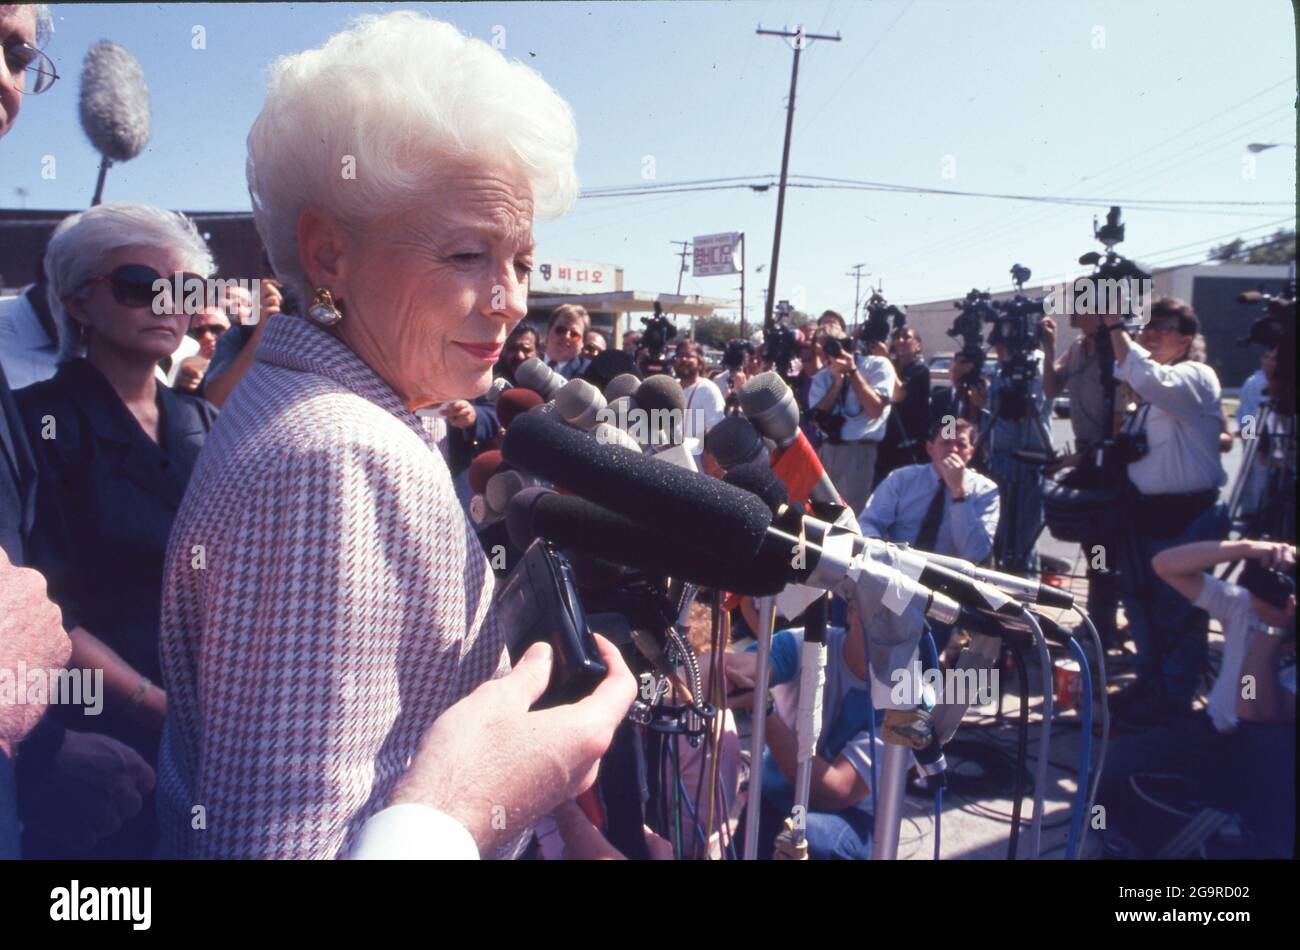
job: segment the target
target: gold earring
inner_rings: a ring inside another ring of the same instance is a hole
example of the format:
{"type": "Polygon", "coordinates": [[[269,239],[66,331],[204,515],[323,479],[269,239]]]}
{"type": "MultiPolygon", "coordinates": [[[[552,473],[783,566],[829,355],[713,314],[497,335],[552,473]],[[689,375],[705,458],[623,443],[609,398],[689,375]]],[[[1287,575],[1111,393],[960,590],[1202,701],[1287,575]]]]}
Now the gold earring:
{"type": "Polygon", "coordinates": [[[329,328],[338,324],[343,318],[343,314],[338,308],[329,289],[322,287],[316,290],[313,302],[306,312],[307,318],[320,327],[329,328]]]}

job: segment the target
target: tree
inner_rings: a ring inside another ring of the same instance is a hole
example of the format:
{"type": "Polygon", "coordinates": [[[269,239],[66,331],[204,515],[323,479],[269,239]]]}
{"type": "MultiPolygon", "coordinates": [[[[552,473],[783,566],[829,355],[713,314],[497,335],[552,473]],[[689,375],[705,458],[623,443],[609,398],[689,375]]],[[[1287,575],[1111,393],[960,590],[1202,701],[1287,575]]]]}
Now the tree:
{"type": "Polygon", "coordinates": [[[1208,254],[1208,260],[1219,263],[1284,264],[1296,259],[1296,233],[1294,229],[1278,229],[1273,236],[1248,247],[1242,238],[1237,238],[1224,244],[1212,247],[1208,254]]]}
{"type": "Polygon", "coordinates": [[[741,335],[738,321],[718,316],[698,317],[695,323],[695,340],[705,346],[720,349],[724,347],[727,341],[741,335]]]}

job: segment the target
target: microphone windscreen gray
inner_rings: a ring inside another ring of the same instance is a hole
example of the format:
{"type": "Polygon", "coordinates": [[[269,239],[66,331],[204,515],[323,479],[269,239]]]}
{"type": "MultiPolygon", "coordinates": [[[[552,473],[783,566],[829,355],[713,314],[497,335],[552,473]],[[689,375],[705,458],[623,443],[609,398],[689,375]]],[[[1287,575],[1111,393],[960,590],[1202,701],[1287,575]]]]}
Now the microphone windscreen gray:
{"type": "Polygon", "coordinates": [[[706,434],[704,440],[704,448],[717,462],[722,469],[727,470],[737,465],[753,461],[761,454],[764,444],[762,437],[752,423],[742,416],[734,415],[725,417],[706,434]]]}
{"type": "Polygon", "coordinates": [[[648,430],[650,445],[657,446],[681,444],[685,437],[685,420],[686,400],[680,384],[676,379],[657,373],[640,384],[634,396],[636,403],[646,413],[645,424],[648,430]]]}
{"type": "Polygon", "coordinates": [[[601,422],[592,429],[591,433],[598,443],[605,445],[619,445],[637,452],[642,451],[642,447],[632,436],[608,422],[601,422]]]}
{"type": "Polygon", "coordinates": [[[534,390],[545,400],[551,400],[567,381],[538,358],[532,357],[520,364],[515,371],[516,382],[525,388],[534,390]]]}
{"type": "Polygon", "coordinates": [[[608,403],[622,396],[633,396],[641,384],[641,380],[632,373],[624,373],[613,378],[606,386],[603,393],[608,403]]]}
{"type": "Polygon", "coordinates": [[[599,414],[606,408],[606,399],[595,386],[583,379],[572,379],[560,389],[555,398],[557,409],[563,418],[571,425],[584,431],[589,431],[597,423],[599,414]]]}
{"type": "Polygon", "coordinates": [[[142,69],[134,56],[121,47],[109,41],[102,41],[90,49],[85,58],[81,75],[80,114],[83,127],[94,148],[113,162],[124,162],[137,156],[148,142],[150,135],[150,109],[149,96],[142,69]]]}
{"type": "Polygon", "coordinates": [[[747,381],[740,390],[739,399],[743,412],[761,434],[775,442],[779,448],[786,448],[794,441],[799,431],[799,409],[791,389],[777,372],[767,371],[756,375],[747,381]]]}
{"type": "Polygon", "coordinates": [[[650,444],[650,435],[645,418],[634,398],[630,396],[623,396],[609,402],[605,418],[610,424],[626,433],[641,446],[650,444]]]}
{"type": "Polygon", "coordinates": [[[511,499],[526,487],[536,486],[537,482],[517,471],[507,470],[493,475],[488,481],[484,495],[488,505],[494,513],[504,514],[511,499]]]}

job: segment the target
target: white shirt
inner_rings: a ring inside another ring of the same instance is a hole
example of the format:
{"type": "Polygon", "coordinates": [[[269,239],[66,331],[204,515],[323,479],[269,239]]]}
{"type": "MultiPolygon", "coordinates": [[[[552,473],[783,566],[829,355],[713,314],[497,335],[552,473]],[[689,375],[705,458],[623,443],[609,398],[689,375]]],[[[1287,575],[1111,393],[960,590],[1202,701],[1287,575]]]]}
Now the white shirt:
{"type": "Polygon", "coordinates": [[[1200,594],[1193,603],[1221,623],[1224,637],[1224,649],[1219,673],[1207,697],[1207,711],[1219,732],[1231,731],[1238,724],[1237,699],[1243,687],[1241,671],[1248,649],[1257,636],[1266,633],[1268,626],[1254,613],[1249,592],[1235,584],[1226,582],[1207,574],[1200,594]]]}
{"type": "MultiPolygon", "coordinates": [[[[880,442],[884,437],[891,408],[891,402],[896,376],[892,363],[887,358],[876,356],[856,356],[856,364],[868,387],[886,403],[879,417],[872,419],[862,406],[849,378],[844,380],[841,396],[832,410],[845,418],[840,437],[846,442],[880,442]]],[[[808,404],[815,407],[832,388],[833,382],[829,368],[823,368],[814,376],[809,388],[808,404]]]]}
{"type": "Polygon", "coordinates": [[[17,390],[52,377],[57,369],[57,341],[50,339],[36,312],[24,294],[0,299],[0,364],[12,390],[17,390]]]}
{"type": "Polygon", "coordinates": [[[1267,384],[1267,380],[1263,370],[1259,368],[1243,384],[1239,393],[1239,403],[1237,417],[1238,430],[1242,428],[1247,417],[1255,417],[1254,424],[1258,428],[1259,422],[1258,416],[1264,389],[1267,384]]]}
{"type": "Polygon", "coordinates": [[[724,417],[725,399],[721,391],[713,381],[700,376],[696,382],[682,389],[686,402],[685,437],[700,440],[701,447],[704,435],[724,417]]]}
{"type": "Polygon", "coordinates": [[[403,803],[387,807],[367,819],[349,856],[352,860],[478,860],[480,856],[476,844],[466,828],[456,819],[430,806],[414,803],[403,803]]]}
{"type": "Polygon", "coordinates": [[[1116,364],[1115,377],[1129,385],[1144,403],[1126,425],[1126,431],[1146,431],[1148,454],[1128,466],[1129,477],[1140,492],[1147,495],[1196,493],[1218,488],[1227,481],[1219,449],[1219,437],[1222,430],[1221,391],[1217,376],[1208,365],[1187,360],[1173,365],[1162,365],[1151,359],[1149,351],[1135,343],[1130,343],[1130,351],[1123,364],[1116,364]]]}

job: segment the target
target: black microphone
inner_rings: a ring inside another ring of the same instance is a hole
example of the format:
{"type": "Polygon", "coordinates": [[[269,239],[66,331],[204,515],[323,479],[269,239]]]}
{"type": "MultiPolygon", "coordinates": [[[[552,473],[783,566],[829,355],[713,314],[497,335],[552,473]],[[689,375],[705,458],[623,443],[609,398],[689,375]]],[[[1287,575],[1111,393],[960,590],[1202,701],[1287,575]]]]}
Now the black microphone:
{"type": "MultiPolygon", "coordinates": [[[[892,567],[886,542],[868,540],[828,523],[788,511],[790,524],[774,525],[772,512],[758,496],[716,479],[673,466],[617,446],[602,446],[577,431],[529,413],[509,427],[501,452],[509,465],[561,486],[655,533],[670,524],[680,539],[676,550],[693,549],[743,569],[723,585],[745,593],[740,583],[744,571],[754,571],[766,588],[772,576],[829,591],[868,558],[894,577],[892,595],[899,611],[911,597],[926,596],[926,615],[945,623],[957,623],[983,633],[991,623],[968,608],[997,607],[1012,600],[988,586],[936,565],[921,562],[916,573],[948,588],[937,593],[892,567]]],[[[607,553],[589,552],[617,561],[620,544],[607,553]]]]}
{"type": "Polygon", "coordinates": [[[704,438],[704,447],[725,472],[735,466],[761,459],[770,466],[766,453],[766,446],[761,435],[752,423],[742,415],[725,416],[720,422],[707,432],[704,438]]]}
{"type": "Polygon", "coordinates": [[[940,566],[999,588],[1021,602],[1066,609],[1073,607],[1075,598],[1069,591],[1016,576],[978,566],[967,560],[956,557],[917,550],[910,552],[924,558],[927,562],[940,566]]]}
{"type": "Polygon", "coordinates": [[[780,592],[787,583],[788,559],[768,558],[755,565],[714,557],[663,533],[645,527],[578,497],[561,495],[538,486],[521,490],[511,499],[505,517],[512,543],[524,550],[537,536],[546,538],[567,551],[573,551],[601,561],[609,562],[659,575],[667,575],[707,587],[723,589],[752,596],[768,596],[780,592]]]}

